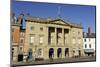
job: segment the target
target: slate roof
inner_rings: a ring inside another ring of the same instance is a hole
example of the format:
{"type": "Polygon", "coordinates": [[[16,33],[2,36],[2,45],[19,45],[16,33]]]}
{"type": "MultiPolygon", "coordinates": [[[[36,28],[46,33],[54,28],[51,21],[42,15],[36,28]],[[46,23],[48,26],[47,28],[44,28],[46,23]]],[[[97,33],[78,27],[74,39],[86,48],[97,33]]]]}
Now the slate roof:
{"type": "Polygon", "coordinates": [[[83,31],[83,38],[96,38],[96,34],[94,33],[84,33],[83,31]]]}

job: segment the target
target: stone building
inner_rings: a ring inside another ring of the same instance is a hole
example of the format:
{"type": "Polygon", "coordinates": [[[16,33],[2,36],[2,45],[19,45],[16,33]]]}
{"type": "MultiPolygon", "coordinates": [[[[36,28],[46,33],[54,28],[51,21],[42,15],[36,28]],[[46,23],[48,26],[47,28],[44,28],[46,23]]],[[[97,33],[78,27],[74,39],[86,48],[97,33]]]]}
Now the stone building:
{"type": "Polygon", "coordinates": [[[29,16],[29,17],[26,18],[26,27],[25,38],[24,53],[28,56],[29,56],[30,59],[34,58],[36,59],[40,58],[38,59],[47,59],[51,58],[55,59],[62,58],[67,58],[77,56],[84,56],[83,45],[83,35],[82,26],[80,25],[70,23],[58,18],[59,19],[48,19],[34,18],[29,16]]]}
{"type": "Polygon", "coordinates": [[[92,32],[91,31],[90,26],[88,29],[88,32],[84,32],[83,35],[83,46],[84,52],[86,56],[92,56],[90,55],[94,56],[97,54],[95,54],[96,52],[96,34],[92,32]]]}

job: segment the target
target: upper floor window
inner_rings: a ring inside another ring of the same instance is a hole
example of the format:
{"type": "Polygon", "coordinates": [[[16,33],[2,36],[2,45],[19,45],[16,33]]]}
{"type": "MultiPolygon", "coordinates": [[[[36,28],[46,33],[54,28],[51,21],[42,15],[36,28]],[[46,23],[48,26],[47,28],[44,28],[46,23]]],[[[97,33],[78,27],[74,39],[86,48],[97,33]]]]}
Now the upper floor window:
{"type": "Polygon", "coordinates": [[[23,43],[23,39],[21,39],[21,43],[23,43]]]}
{"type": "Polygon", "coordinates": [[[78,34],[80,34],[80,31],[78,31],[78,34]]]}
{"type": "Polygon", "coordinates": [[[34,27],[32,26],[29,28],[32,30],[34,30],[34,27]]]}
{"type": "Polygon", "coordinates": [[[91,48],[91,44],[89,44],[89,48],[91,48]]]}
{"type": "Polygon", "coordinates": [[[40,30],[43,31],[43,27],[40,27],[40,30]]]}
{"type": "Polygon", "coordinates": [[[75,39],[73,39],[73,44],[75,44],[75,39]]]}
{"type": "Polygon", "coordinates": [[[43,36],[40,36],[39,41],[41,45],[43,42],[43,36]]]}
{"type": "Polygon", "coordinates": [[[86,39],[83,40],[86,42],[86,39]]]}
{"type": "Polygon", "coordinates": [[[87,48],[87,44],[85,44],[85,48],[87,48]]]}
{"type": "Polygon", "coordinates": [[[89,40],[90,41],[91,41],[90,37],[89,40]]]}
{"type": "Polygon", "coordinates": [[[30,36],[30,46],[31,44],[32,46],[35,41],[35,37],[34,36],[30,36]]]}
{"type": "Polygon", "coordinates": [[[66,33],[69,33],[69,29],[64,29],[65,34],[66,33]]]}
{"type": "Polygon", "coordinates": [[[20,51],[22,51],[22,47],[20,47],[20,51]]]}

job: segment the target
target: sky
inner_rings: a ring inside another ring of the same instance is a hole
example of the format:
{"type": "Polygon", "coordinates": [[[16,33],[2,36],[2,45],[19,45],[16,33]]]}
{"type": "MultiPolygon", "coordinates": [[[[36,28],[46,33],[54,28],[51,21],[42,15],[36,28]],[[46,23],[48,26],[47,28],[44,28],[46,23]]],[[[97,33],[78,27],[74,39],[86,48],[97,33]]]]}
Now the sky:
{"type": "MultiPolygon", "coordinates": [[[[95,26],[96,24],[95,19],[96,21],[95,17],[96,9],[95,11],[96,7],[95,6],[91,6],[87,5],[89,6],[84,5],[86,6],[78,5],[70,4],[66,4],[50,3],[34,2],[17,1],[13,1],[11,7],[11,11],[16,14],[15,15],[17,18],[20,14],[21,13],[23,12],[25,14],[29,13],[31,16],[35,17],[46,18],[50,18],[54,19],[58,17],[60,13],[61,20],[62,19],[65,21],[70,21],[72,23],[79,24],[81,23],[83,27],[83,31],[86,32],[87,32],[87,28],[90,27],[92,32],[95,32],[95,26]]],[[[23,25],[25,28],[25,23],[23,25]]]]}

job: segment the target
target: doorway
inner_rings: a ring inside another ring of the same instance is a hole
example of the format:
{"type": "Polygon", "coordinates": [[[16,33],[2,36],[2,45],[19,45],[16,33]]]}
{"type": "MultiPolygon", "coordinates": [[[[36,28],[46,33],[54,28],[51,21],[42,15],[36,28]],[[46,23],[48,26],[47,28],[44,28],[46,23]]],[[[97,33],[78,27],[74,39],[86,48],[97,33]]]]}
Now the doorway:
{"type": "Polygon", "coordinates": [[[60,48],[58,48],[57,53],[57,57],[60,58],[61,58],[62,54],[62,49],[60,48]]]}
{"type": "Polygon", "coordinates": [[[65,48],[65,57],[68,57],[69,55],[69,48],[65,48]]]}
{"type": "Polygon", "coordinates": [[[49,58],[53,58],[54,54],[54,50],[55,49],[51,48],[49,50],[49,58]]]}
{"type": "Polygon", "coordinates": [[[18,57],[18,62],[23,61],[23,54],[19,54],[18,57]]]}

